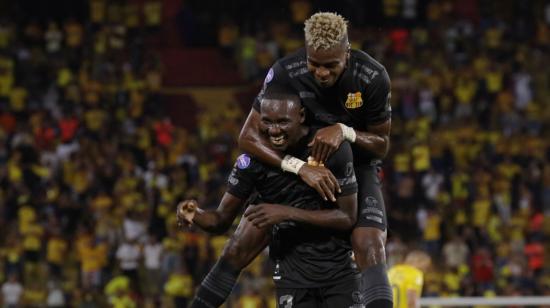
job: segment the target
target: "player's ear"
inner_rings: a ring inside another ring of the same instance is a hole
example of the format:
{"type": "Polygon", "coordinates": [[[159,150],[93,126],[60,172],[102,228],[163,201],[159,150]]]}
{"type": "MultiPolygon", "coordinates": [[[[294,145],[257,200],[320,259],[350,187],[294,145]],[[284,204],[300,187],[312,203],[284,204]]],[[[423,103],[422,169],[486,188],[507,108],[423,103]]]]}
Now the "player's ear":
{"type": "Polygon", "coordinates": [[[300,110],[300,124],[303,124],[305,121],[305,111],[304,107],[301,107],[300,110]]]}

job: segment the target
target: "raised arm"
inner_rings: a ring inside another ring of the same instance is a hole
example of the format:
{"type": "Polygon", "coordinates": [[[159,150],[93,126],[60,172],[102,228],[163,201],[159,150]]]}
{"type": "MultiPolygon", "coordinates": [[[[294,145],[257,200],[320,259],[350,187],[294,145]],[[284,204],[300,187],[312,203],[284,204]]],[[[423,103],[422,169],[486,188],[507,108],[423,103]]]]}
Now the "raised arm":
{"type": "Polygon", "coordinates": [[[378,158],[384,158],[387,154],[389,150],[390,144],[391,118],[380,124],[374,125],[370,125],[367,127],[367,131],[356,131],[356,139],[355,143],[361,148],[373,154],[378,158]]]}
{"type": "Polygon", "coordinates": [[[245,200],[242,199],[235,196],[230,193],[226,192],[223,196],[217,209],[215,210],[204,210],[199,208],[196,200],[185,200],[179,203],[177,209],[177,216],[178,224],[189,226],[193,224],[208,232],[216,234],[221,234],[227,232],[239,212],[245,203],[245,200]]]}

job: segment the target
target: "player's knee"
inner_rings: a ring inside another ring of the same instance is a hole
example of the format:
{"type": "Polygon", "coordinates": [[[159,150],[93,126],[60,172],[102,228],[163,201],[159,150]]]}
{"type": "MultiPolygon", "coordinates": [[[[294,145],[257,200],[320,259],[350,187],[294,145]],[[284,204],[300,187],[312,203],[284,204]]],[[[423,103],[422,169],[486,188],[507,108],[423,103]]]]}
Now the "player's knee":
{"type": "Polygon", "coordinates": [[[362,269],[373,265],[385,263],[385,250],[386,232],[375,228],[358,228],[354,230],[352,237],[352,243],[354,252],[356,257],[356,261],[362,269]]]}

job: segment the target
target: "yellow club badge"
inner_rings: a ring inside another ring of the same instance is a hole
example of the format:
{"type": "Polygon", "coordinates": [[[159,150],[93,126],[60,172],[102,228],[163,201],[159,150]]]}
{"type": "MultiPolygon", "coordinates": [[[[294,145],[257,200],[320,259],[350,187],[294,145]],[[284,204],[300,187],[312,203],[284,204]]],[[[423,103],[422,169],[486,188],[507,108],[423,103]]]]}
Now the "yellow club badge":
{"type": "Polygon", "coordinates": [[[355,109],[360,107],[363,105],[363,101],[361,97],[361,92],[358,92],[354,93],[348,93],[346,102],[345,103],[345,107],[349,109],[355,109]]]}

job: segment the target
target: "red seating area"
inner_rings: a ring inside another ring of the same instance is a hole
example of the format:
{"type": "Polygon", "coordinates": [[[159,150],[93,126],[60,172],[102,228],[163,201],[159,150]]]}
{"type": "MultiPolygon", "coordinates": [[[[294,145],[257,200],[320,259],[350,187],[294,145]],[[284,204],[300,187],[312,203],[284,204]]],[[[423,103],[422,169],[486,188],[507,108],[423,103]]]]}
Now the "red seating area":
{"type": "Polygon", "coordinates": [[[164,95],[164,105],[167,113],[170,117],[173,124],[177,126],[182,127],[191,132],[193,132],[197,127],[197,116],[199,109],[194,99],[190,95],[182,94],[176,95],[164,95]]]}
{"type": "Polygon", "coordinates": [[[163,65],[164,77],[164,86],[169,87],[196,86],[229,86],[242,84],[242,79],[238,71],[230,68],[229,64],[227,64],[218,50],[213,48],[192,48],[187,49],[175,48],[166,48],[160,52],[163,65]]]}

